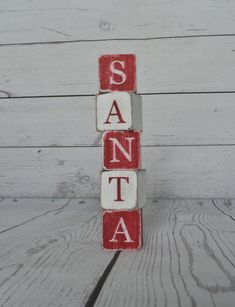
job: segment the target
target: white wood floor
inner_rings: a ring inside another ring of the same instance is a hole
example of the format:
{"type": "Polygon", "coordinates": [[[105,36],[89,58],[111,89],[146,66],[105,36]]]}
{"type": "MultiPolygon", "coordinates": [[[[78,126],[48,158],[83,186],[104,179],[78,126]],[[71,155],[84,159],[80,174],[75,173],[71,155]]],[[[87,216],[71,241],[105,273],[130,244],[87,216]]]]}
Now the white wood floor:
{"type": "Polygon", "coordinates": [[[234,307],[235,292],[235,200],[226,199],[218,200],[207,199],[189,200],[149,200],[144,209],[144,248],[139,251],[110,252],[101,249],[101,236],[100,205],[98,199],[17,199],[8,198],[0,200],[0,307],[19,306],[29,307],[64,306],[122,306],[197,307],[234,307]]]}

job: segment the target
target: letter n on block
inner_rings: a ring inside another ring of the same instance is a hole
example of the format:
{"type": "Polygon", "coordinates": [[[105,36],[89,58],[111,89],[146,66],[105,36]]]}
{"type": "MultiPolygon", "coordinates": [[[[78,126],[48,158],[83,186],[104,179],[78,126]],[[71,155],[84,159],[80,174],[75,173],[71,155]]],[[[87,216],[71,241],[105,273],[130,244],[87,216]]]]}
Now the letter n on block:
{"type": "Polygon", "coordinates": [[[103,134],[103,168],[107,170],[116,169],[140,169],[140,132],[136,131],[108,131],[103,134]]]}
{"type": "Polygon", "coordinates": [[[116,249],[120,250],[129,249],[140,249],[142,244],[142,211],[140,208],[139,210],[127,211],[103,211],[102,217],[103,219],[103,247],[106,249],[116,249]]]}
{"type": "Polygon", "coordinates": [[[100,89],[101,92],[120,91],[130,91],[128,92],[136,91],[136,59],[134,54],[121,54],[117,55],[104,55],[99,58],[99,67],[100,89]]]}

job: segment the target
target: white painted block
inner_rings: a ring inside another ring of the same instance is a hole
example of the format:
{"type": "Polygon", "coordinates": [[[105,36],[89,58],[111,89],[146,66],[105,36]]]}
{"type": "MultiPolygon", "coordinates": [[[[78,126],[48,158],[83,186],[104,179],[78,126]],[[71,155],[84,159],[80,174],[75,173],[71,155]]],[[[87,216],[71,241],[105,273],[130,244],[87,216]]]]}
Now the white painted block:
{"type": "Polygon", "coordinates": [[[116,170],[112,171],[105,171],[101,172],[101,205],[103,209],[118,210],[130,210],[143,207],[145,205],[146,197],[146,174],[145,170],[136,171],[132,170],[116,170]]]}
{"type": "Polygon", "coordinates": [[[97,129],[98,131],[115,130],[136,130],[143,131],[142,116],[142,101],[141,96],[134,93],[124,92],[110,92],[112,93],[100,94],[96,96],[96,109],[97,129]]]}

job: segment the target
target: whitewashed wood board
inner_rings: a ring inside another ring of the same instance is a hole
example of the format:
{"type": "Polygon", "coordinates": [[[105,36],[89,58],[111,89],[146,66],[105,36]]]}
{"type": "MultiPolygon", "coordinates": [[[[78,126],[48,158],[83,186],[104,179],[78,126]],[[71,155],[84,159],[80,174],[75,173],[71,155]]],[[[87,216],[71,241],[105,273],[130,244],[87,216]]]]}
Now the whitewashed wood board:
{"type": "Polygon", "coordinates": [[[65,199],[56,199],[58,200],[50,199],[51,200],[45,199],[40,199],[39,201],[28,198],[29,199],[4,198],[0,203],[0,233],[8,230],[9,229],[17,227],[24,224],[24,223],[29,222],[53,211],[59,210],[61,208],[65,205],[66,201],[65,199]]]}
{"type": "Polygon", "coordinates": [[[235,200],[233,199],[229,199],[230,198],[226,199],[213,199],[212,201],[214,206],[223,213],[223,214],[228,216],[231,220],[235,221],[235,200]]]}
{"type": "Polygon", "coordinates": [[[234,91],[234,85],[235,65],[233,65],[235,56],[235,36],[233,37],[206,37],[141,41],[122,41],[94,42],[80,42],[57,44],[0,47],[0,59],[1,67],[0,80],[2,97],[62,95],[85,95],[98,93],[98,58],[101,54],[110,53],[134,53],[137,57],[137,87],[139,93],[182,92],[234,91]]]}
{"type": "MultiPolygon", "coordinates": [[[[58,208],[50,212],[45,208],[45,214],[16,228],[0,234],[0,304],[6,306],[49,306],[84,306],[89,296],[106,267],[115,253],[102,251],[101,244],[100,221],[100,204],[95,200],[89,200],[89,202],[82,200],[64,200],[64,207],[60,209],[58,208]]],[[[32,208],[40,206],[42,200],[31,200],[32,208]]],[[[21,210],[27,214],[28,206],[21,205],[21,210]]],[[[11,215],[12,211],[9,208],[9,213],[5,210],[6,218],[8,213],[11,215]]],[[[52,204],[48,199],[48,208],[52,204]]]]}
{"type": "MultiPolygon", "coordinates": [[[[5,99],[0,100],[0,147],[35,146],[101,146],[101,134],[96,132],[95,121],[95,97],[68,97],[52,98],[5,99]]],[[[235,106],[235,94],[229,94],[224,94],[152,95],[143,96],[143,114],[144,128],[141,142],[143,146],[176,145],[194,145],[235,144],[235,128],[234,124],[235,106]]]]}
{"type": "Polygon", "coordinates": [[[28,43],[35,42],[104,39],[118,39],[173,36],[192,35],[209,35],[234,33],[234,22],[235,9],[232,1],[221,1],[199,0],[190,2],[185,0],[178,2],[172,0],[168,1],[157,1],[151,0],[146,3],[140,0],[117,1],[103,0],[98,4],[96,0],[83,1],[73,0],[47,0],[33,1],[1,0],[0,7],[0,26],[1,30],[0,35],[0,40],[2,44],[16,43],[28,43]]]}
{"type": "Polygon", "coordinates": [[[144,248],[137,252],[122,252],[119,257],[104,286],[97,301],[95,306],[116,306],[131,307],[154,306],[183,307],[193,306],[198,307],[206,306],[210,307],[219,306],[234,306],[235,288],[234,284],[235,276],[234,240],[234,222],[215,208],[210,200],[183,201],[179,200],[156,200],[149,203],[144,210],[144,248]]]}
{"type": "MultiPolygon", "coordinates": [[[[4,148],[0,149],[0,167],[1,171],[0,182],[0,190],[3,196],[22,197],[99,197],[100,191],[101,148],[96,148],[84,147],[82,148],[4,148]]],[[[148,197],[225,197],[235,197],[234,183],[235,179],[235,171],[234,167],[235,159],[235,146],[177,146],[175,147],[146,147],[142,149],[143,162],[142,167],[147,169],[148,197]]]]}

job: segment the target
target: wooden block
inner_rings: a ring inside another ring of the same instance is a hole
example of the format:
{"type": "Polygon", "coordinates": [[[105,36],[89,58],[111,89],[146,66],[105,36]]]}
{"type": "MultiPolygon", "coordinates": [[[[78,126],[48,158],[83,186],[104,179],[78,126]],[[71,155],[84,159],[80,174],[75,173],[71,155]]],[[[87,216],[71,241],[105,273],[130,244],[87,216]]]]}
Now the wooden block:
{"type": "Polygon", "coordinates": [[[103,219],[103,247],[106,249],[115,249],[119,250],[130,249],[140,249],[142,245],[142,211],[140,208],[139,210],[129,211],[103,211],[102,217],[103,219]]]}
{"type": "Polygon", "coordinates": [[[134,54],[121,54],[117,55],[102,55],[99,59],[99,68],[100,88],[100,92],[121,91],[136,91],[136,58],[134,54]]]}
{"type": "Polygon", "coordinates": [[[101,172],[101,205],[103,209],[118,210],[131,210],[143,207],[146,201],[146,174],[145,170],[138,171],[128,170],[116,170],[114,171],[105,171],[101,172]]]}
{"type": "Polygon", "coordinates": [[[103,152],[103,168],[108,170],[109,169],[140,169],[140,131],[108,131],[103,134],[102,142],[103,152]]]}
{"type": "Polygon", "coordinates": [[[122,92],[111,92],[113,93],[101,94],[96,96],[96,112],[97,129],[98,131],[113,130],[143,130],[142,117],[142,101],[141,96],[134,93],[122,92]]]}

